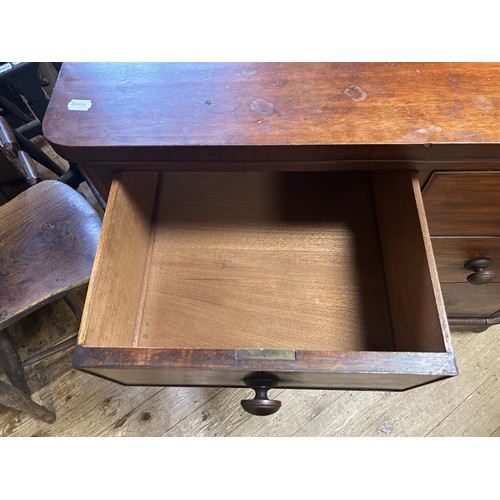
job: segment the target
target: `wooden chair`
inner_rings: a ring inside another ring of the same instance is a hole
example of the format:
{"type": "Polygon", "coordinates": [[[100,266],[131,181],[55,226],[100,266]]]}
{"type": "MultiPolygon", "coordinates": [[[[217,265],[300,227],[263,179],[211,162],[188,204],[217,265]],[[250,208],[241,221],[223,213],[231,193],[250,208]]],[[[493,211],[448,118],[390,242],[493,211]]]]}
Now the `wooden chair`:
{"type": "MultiPolygon", "coordinates": [[[[31,186],[0,207],[0,364],[12,385],[0,380],[0,405],[26,412],[36,418],[50,423],[55,420],[55,415],[44,407],[37,404],[30,398],[30,391],[25,379],[23,366],[8,332],[8,327],[18,320],[50,302],[63,297],[70,297],[71,293],[86,286],[90,276],[101,226],[101,219],[84,197],[71,187],[57,180],[40,180],[33,162],[13,143],[8,124],[0,116],[0,127],[8,131],[0,135],[0,153],[24,172],[31,186]],[[17,149],[17,161],[13,153],[17,149]]],[[[74,306],[74,302],[68,298],[70,304],[74,306]]]]}

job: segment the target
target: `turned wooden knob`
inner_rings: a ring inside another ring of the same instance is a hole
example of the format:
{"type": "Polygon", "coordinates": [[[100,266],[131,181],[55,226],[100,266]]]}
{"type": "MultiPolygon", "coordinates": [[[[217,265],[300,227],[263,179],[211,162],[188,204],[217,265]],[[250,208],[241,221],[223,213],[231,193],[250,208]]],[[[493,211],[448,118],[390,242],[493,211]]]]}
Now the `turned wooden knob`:
{"type": "Polygon", "coordinates": [[[262,416],[273,414],[279,410],[281,406],[281,401],[269,399],[267,393],[270,388],[274,387],[278,384],[279,380],[271,376],[252,376],[244,379],[245,384],[255,390],[255,395],[254,399],[248,400],[242,400],[241,404],[245,411],[253,415],[262,416]]]}
{"type": "Polygon", "coordinates": [[[473,271],[473,273],[467,276],[468,282],[475,285],[481,285],[485,284],[490,283],[495,279],[495,274],[491,271],[486,270],[490,263],[490,259],[486,258],[478,258],[467,261],[464,265],[464,268],[468,270],[473,271]]]}

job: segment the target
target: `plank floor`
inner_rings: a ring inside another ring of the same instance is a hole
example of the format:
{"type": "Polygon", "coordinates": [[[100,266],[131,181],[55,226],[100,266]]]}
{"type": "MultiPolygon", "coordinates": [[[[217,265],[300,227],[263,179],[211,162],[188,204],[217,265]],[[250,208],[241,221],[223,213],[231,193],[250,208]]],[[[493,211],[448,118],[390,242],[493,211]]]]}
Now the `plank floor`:
{"type": "MultiPolygon", "coordinates": [[[[3,409],[0,413],[0,436],[53,436],[82,437],[105,436],[146,436],[161,437],[207,436],[256,437],[266,436],[307,437],[352,436],[378,437],[470,436],[481,437],[500,436],[500,325],[481,333],[456,332],[451,335],[460,372],[459,376],[405,392],[383,392],[308,390],[271,390],[270,396],[282,400],[282,409],[270,417],[254,417],[244,412],[239,403],[241,399],[252,397],[253,392],[247,389],[197,388],[127,387],[75,370],[71,366],[72,348],[28,366],[26,370],[34,400],[56,412],[57,418],[55,424],[46,424],[14,410],[3,409]]],[[[57,301],[11,327],[11,333],[16,341],[22,358],[26,358],[42,345],[75,332],[79,326],[64,301],[57,301]]]]}

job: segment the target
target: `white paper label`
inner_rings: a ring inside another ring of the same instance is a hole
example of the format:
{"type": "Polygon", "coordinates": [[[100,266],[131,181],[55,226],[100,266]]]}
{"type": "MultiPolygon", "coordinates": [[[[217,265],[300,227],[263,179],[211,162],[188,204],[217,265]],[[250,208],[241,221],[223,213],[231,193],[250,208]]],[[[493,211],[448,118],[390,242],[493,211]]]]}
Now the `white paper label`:
{"type": "Polygon", "coordinates": [[[11,69],[12,69],[12,67],[11,63],[5,63],[0,65],[0,73],[2,73],[7,71],[11,69]]]}
{"type": "Polygon", "coordinates": [[[67,109],[73,111],[87,111],[92,105],[92,104],[91,100],[73,99],[67,104],[67,109]]]}

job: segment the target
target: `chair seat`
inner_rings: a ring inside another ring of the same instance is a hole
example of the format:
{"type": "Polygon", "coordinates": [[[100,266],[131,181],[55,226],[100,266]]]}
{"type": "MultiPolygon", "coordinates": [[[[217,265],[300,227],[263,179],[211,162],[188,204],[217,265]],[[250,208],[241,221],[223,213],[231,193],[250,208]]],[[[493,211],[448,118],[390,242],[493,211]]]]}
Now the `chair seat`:
{"type": "Polygon", "coordinates": [[[91,206],[77,191],[58,181],[47,180],[31,187],[6,204],[0,207],[0,331],[36,309],[70,292],[83,287],[88,283],[94,259],[101,226],[101,219],[91,206]]]}

